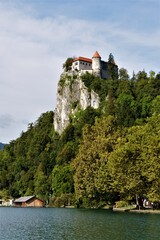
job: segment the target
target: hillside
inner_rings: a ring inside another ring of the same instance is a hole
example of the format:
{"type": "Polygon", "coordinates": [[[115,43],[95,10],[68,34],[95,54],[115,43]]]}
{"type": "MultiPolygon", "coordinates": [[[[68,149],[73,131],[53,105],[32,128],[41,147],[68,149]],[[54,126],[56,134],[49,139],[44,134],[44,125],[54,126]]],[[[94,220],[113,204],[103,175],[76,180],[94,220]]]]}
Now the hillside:
{"type": "Polygon", "coordinates": [[[0,144],[0,150],[4,148],[5,144],[1,143],[0,144]]]}
{"type": "Polygon", "coordinates": [[[117,201],[121,200],[130,201],[135,201],[135,195],[147,198],[152,201],[156,201],[160,199],[159,187],[160,181],[160,167],[159,158],[160,148],[159,144],[160,140],[160,74],[155,74],[152,70],[149,75],[144,71],[140,71],[130,78],[126,69],[119,69],[119,74],[118,78],[102,79],[89,73],[76,77],[66,73],[61,76],[58,87],[58,104],[55,113],[51,112],[43,113],[35,123],[29,123],[27,132],[22,133],[21,137],[13,141],[9,144],[5,146],[4,150],[0,152],[0,181],[1,185],[0,198],[10,196],[15,197],[36,194],[55,206],[67,205],[69,202],[79,207],[101,207],[107,204],[113,204],[117,201]],[[67,115],[61,114],[68,105],[67,115]],[[91,94],[95,96],[94,105],[92,105],[91,94]],[[66,117],[66,126],[62,124],[66,117]],[[87,99],[87,104],[83,105],[85,99],[87,99]],[[58,127],[55,127],[55,118],[58,127]]]}

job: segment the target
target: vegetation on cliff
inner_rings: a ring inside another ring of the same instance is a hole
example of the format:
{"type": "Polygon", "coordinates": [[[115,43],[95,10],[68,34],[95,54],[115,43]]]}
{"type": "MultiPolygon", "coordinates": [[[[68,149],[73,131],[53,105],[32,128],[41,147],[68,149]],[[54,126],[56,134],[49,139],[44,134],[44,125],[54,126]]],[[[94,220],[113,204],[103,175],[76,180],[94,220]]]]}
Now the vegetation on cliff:
{"type": "Polygon", "coordinates": [[[60,136],[54,131],[53,122],[54,112],[47,112],[41,115],[37,121],[28,125],[28,130],[22,133],[20,137],[4,147],[0,152],[0,198],[5,197],[16,197],[35,194],[52,203],[59,206],[73,203],[78,206],[89,207],[100,207],[108,203],[112,204],[118,200],[131,200],[135,199],[135,195],[146,197],[152,201],[156,201],[160,199],[159,187],[160,187],[160,120],[160,74],[155,74],[152,70],[148,76],[145,71],[141,71],[134,75],[130,78],[125,69],[119,69],[119,78],[115,79],[102,80],[89,74],[84,75],[82,79],[90,91],[93,90],[100,95],[101,103],[99,109],[93,109],[89,106],[85,111],[80,110],[76,112],[75,116],[71,116],[70,123],[60,136]]]}

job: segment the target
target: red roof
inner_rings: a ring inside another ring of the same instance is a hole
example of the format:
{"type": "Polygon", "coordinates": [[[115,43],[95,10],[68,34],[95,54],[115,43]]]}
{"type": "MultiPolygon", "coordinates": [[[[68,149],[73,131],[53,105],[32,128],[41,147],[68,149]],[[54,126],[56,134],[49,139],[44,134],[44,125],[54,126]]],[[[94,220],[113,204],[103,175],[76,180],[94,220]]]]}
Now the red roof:
{"type": "Polygon", "coordinates": [[[73,62],[78,61],[82,61],[92,63],[92,59],[87,58],[83,57],[77,57],[79,58],[75,58],[73,61],[73,62]]]}
{"type": "Polygon", "coordinates": [[[93,56],[93,58],[101,58],[101,57],[97,51],[96,51],[93,56]]]}

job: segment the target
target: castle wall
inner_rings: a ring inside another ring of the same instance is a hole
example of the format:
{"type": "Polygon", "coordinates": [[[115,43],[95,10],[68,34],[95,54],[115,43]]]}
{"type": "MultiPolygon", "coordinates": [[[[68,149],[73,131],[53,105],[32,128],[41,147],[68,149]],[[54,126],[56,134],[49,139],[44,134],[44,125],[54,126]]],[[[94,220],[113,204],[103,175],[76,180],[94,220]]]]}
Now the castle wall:
{"type": "Polygon", "coordinates": [[[93,74],[93,70],[81,70],[80,73],[80,75],[82,75],[88,72],[88,73],[93,74]]]}
{"type": "Polygon", "coordinates": [[[107,62],[103,61],[101,61],[101,77],[105,79],[109,78],[108,77],[108,66],[107,62]]]}
{"type": "Polygon", "coordinates": [[[106,79],[108,78],[108,72],[107,71],[102,69],[101,72],[101,78],[106,79]]]}

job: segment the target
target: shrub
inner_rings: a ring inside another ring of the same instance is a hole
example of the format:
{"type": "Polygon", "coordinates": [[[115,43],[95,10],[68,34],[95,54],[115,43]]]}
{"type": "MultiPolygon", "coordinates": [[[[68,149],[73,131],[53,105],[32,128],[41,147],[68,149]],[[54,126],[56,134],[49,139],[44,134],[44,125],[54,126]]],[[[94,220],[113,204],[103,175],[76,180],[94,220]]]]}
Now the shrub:
{"type": "Polygon", "coordinates": [[[127,201],[117,201],[116,204],[116,208],[120,208],[127,207],[129,205],[127,201]]]}

